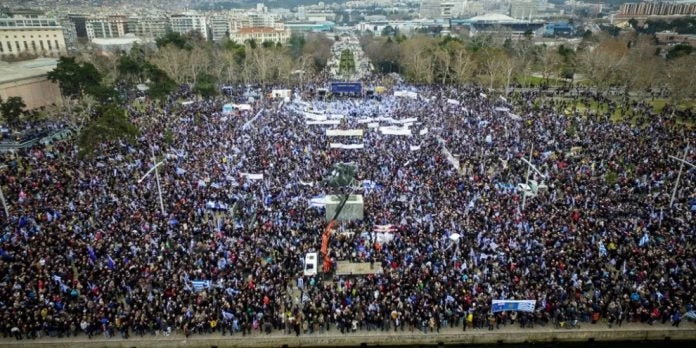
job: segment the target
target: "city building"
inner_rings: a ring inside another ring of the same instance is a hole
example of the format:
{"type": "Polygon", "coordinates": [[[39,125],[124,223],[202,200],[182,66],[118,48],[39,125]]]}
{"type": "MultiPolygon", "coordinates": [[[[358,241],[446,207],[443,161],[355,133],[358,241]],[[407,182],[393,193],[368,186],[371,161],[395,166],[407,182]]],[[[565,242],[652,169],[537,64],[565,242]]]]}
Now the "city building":
{"type": "Polygon", "coordinates": [[[685,44],[696,48],[696,35],[684,34],[680,34],[673,32],[667,31],[655,33],[658,44],[663,45],[672,46],[670,45],[685,44]]]}
{"type": "Polygon", "coordinates": [[[55,18],[17,15],[9,18],[0,18],[0,57],[17,56],[25,55],[30,56],[58,56],[66,53],[66,47],[63,29],[55,18]]]}
{"type": "Polygon", "coordinates": [[[70,21],[67,17],[61,19],[60,23],[63,29],[64,37],[67,51],[69,51],[77,49],[77,44],[78,40],[76,28],[74,22],[70,21]]]}
{"type": "Polygon", "coordinates": [[[696,3],[694,2],[679,3],[669,2],[641,2],[639,3],[625,3],[621,5],[618,15],[621,16],[653,16],[696,15],[696,3]]]}
{"type": "Polygon", "coordinates": [[[37,59],[11,63],[0,61],[0,97],[6,100],[10,97],[21,97],[26,105],[26,109],[32,109],[53,104],[60,104],[62,100],[58,84],[50,81],[47,77],[48,73],[56,68],[57,64],[57,58],[39,58],[37,59]]]}
{"type": "Polygon", "coordinates": [[[510,3],[510,17],[517,19],[523,19],[530,20],[535,17],[536,17],[538,9],[538,5],[536,1],[514,1],[510,3]]]}
{"type": "Polygon", "coordinates": [[[544,22],[537,20],[532,21],[528,20],[519,20],[506,15],[500,14],[492,13],[465,19],[456,19],[450,20],[450,24],[454,27],[468,27],[470,36],[476,36],[484,33],[499,36],[505,36],[505,38],[516,39],[524,38],[526,33],[530,31],[534,32],[544,26],[544,22]]]}
{"type": "Polygon", "coordinates": [[[310,32],[330,32],[335,28],[335,23],[327,21],[327,22],[312,23],[308,22],[297,22],[285,23],[284,26],[293,34],[300,34],[310,32]]]}
{"type": "Polygon", "coordinates": [[[80,14],[68,14],[67,19],[73,24],[77,38],[87,38],[87,31],[86,26],[87,16],[80,14]]]}
{"type": "Polygon", "coordinates": [[[96,38],[117,38],[124,37],[127,31],[128,25],[128,17],[121,15],[110,15],[108,16],[87,18],[86,23],[86,27],[87,37],[90,41],[96,38]]]}
{"type": "Polygon", "coordinates": [[[95,51],[101,54],[107,55],[123,51],[124,52],[129,52],[133,46],[136,43],[142,46],[155,43],[152,38],[140,38],[128,33],[126,36],[118,38],[96,38],[91,41],[91,44],[95,51]]]}
{"type": "Polygon", "coordinates": [[[156,38],[163,37],[169,29],[169,22],[167,18],[163,16],[132,16],[128,18],[127,33],[143,38],[156,38]]]}
{"type": "Polygon", "coordinates": [[[420,18],[425,18],[430,19],[439,18],[441,15],[441,6],[440,8],[441,0],[420,0],[420,7],[419,12],[420,18]]]}
{"type": "Polygon", "coordinates": [[[230,33],[230,39],[237,43],[242,44],[249,40],[253,40],[258,43],[260,43],[268,41],[282,44],[286,43],[290,36],[290,31],[285,27],[282,28],[278,27],[256,27],[252,28],[240,28],[230,33]]]}
{"type": "Polygon", "coordinates": [[[204,15],[200,15],[192,12],[188,12],[190,13],[178,14],[170,16],[170,20],[171,30],[178,33],[183,34],[187,34],[193,31],[195,31],[201,34],[203,38],[208,38],[208,28],[206,19],[204,15]]]}
{"type": "Polygon", "coordinates": [[[232,30],[230,17],[224,16],[213,16],[209,18],[209,27],[211,39],[214,41],[218,41],[223,40],[229,38],[229,35],[232,30]]]}

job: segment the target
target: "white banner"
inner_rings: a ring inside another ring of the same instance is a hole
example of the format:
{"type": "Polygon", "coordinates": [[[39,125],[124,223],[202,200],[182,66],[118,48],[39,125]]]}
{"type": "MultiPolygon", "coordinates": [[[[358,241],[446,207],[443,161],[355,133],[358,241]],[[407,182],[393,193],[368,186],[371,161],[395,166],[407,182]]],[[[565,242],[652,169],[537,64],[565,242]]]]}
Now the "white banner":
{"type": "Polygon", "coordinates": [[[368,128],[379,128],[379,122],[374,122],[372,123],[368,123],[368,128]]]}
{"type": "Polygon", "coordinates": [[[242,173],[240,174],[250,180],[262,180],[263,178],[263,174],[254,174],[246,173],[242,173]]]}
{"type": "Polygon", "coordinates": [[[326,131],[326,135],[330,137],[333,136],[363,136],[363,130],[361,129],[351,129],[347,130],[333,129],[327,129],[326,131]]]}
{"type": "Polygon", "coordinates": [[[406,97],[414,99],[416,99],[418,98],[418,94],[416,92],[406,91],[395,91],[394,94],[394,96],[399,97],[406,97]]]}
{"type": "Polygon", "coordinates": [[[428,128],[423,128],[425,129],[420,130],[419,134],[422,135],[424,135],[428,133],[428,128]]]}
{"type": "Polygon", "coordinates": [[[455,105],[460,105],[460,102],[456,100],[452,99],[448,99],[447,102],[447,103],[455,105]]]}
{"type": "Polygon", "coordinates": [[[380,132],[385,135],[411,135],[411,130],[407,128],[393,127],[380,127],[380,132]]]}
{"type": "Polygon", "coordinates": [[[346,149],[362,149],[364,148],[364,144],[349,144],[335,143],[331,143],[330,146],[330,148],[335,149],[333,148],[346,149]]]}
{"type": "Polygon", "coordinates": [[[309,125],[338,125],[342,122],[338,120],[324,120],[322,121],[306,121],[306,124],[309,125]]]}
{"type": "Polygon", "coordinates": [[[412,151],[416,151],[420,150],[421,147],[419,146],[410,146],[410,150],[412,151]]]}
{"type": "Polygon", "coordinates": [[[304,113],[305,117],[305,118],[316,121],[323,121],[327,120],[327,117],[325,115],[310,113],[306,112],[304,113]]]}
{"type": "Polygon", "coordinates": [[[536,302],[535,300],[492,300],[492,306],[491,311],[495,313],[496,312],[515,311],[530,312],[534,312],[535,308],[536,302]]]}

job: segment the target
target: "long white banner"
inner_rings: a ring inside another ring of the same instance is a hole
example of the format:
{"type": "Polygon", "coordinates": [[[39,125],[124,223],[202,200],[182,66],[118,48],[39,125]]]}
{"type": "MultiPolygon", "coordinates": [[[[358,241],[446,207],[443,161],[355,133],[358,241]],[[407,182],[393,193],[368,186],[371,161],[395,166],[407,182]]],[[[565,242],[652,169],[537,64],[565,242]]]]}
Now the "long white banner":
{"type": "Polygon", "coordinates": [[[335,136],[363,136],[363,130],[361,129],[351,129],[347,130],[333,129],[327,129],[326,131],[326,135],[330,137],[335,136]]]}
{"type": "Polygon", "coordinates": [[[327,120],[327,118],[326,116],[321,114],[317,114],[305,112],[305,114],[304,112],[305,118],[317,121],[323,121],[327,120]]]}
{"type": "Polygon", "coordinates": [[[394,127],[380,127],[380,132],[385,135],[410,135],[412,134],[410,129],[406,128],[394,127]]]}
{"type": "Polygon", "coordinates": [[[250,180],[262,180],[263,178],[263,174],[258,174],[242,173],[241,175],[245,177],[250,180]]]}
{"type": "Polygon", "coordinates": [[[334,143],[330,143],[330,148],[335,149],[333,148],[346,149],[362,149],[364,148],[364,144],[350,144],[334,143]]]}
{"type": "Polygon", "coordinates": [[[492,300],[492,312],[516,311],[529,312],[534,312],[535,308],[536,302],[535,300],[492,300]]]}
{"type": "Polygon", "coordinates": [[[342,122],[339,120],[324,120],[322,121],[306,121],[306,124],[309,125],[338,125],[342,122]]]}

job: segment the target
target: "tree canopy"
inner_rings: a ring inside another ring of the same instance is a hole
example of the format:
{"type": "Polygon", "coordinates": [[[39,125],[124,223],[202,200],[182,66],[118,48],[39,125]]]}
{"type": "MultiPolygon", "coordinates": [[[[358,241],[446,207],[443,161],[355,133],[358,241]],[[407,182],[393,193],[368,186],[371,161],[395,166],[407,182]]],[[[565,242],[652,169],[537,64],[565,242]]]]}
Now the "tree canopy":
{"type": "Polygon", "coordinates": [[[21,116],[24,112],[25,104],[21,97],[14,96],[8,98],[4,103],[1,97],[0,100],[0,113],[7,124],[11,126],[17,126],[21,121],[21,116]]]}
{"type": "Polygon", "coordinates": [[[78,63],[74,57],[68,57],[64,56],[59,58],[59,62],[54,70],[48,73],[48,78],[53,82],[57,82],[63,95],[67,97],[80,97],[84,95],[88,89],[93,88],[101,83],[102,76],[93,64],[89,63],[78,63]]]}
{"type": "Polygon", "coordinates": [[[81,131],[77,143],[81,156],[92,156],[101,144],[117,140],[134,141],[139,134],[138,128],[131,123],[124,109],[114,104],[107,104],[100,107],[97,111],[97,117],[91,120],[81,131]]]}

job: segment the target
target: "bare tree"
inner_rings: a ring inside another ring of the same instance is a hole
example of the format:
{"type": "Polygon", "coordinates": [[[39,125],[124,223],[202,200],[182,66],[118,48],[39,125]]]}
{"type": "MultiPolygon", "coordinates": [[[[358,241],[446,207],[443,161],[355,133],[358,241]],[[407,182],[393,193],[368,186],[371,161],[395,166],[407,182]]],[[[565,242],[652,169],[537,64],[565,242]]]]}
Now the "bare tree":
{"type": "Polygon", "coordinates": [[[434,49],[434,42],[432,38],[422,36],[413,38],[402,43],[401,57],[407,73],[414,81],[422,83],[430,84],[434,82],[435,74],[434,63],[432,57],[432,53],[434,49]]]}
{"type": "Polygon", "coordinates": [[[468,82],[470,82],[473,72],[475,65],[472,56],[462,44],[458,43],[452,43],[452,72],[454,76],[454,79],[458,84],[463,85],[468,82]]]}

